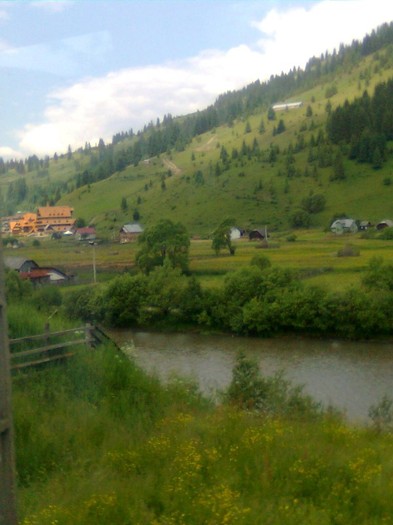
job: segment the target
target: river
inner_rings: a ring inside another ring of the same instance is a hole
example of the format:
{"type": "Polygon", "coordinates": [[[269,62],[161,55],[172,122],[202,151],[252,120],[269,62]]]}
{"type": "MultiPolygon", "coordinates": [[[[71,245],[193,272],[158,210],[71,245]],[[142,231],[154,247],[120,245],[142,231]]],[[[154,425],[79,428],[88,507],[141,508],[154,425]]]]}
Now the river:
{"type": "Polygon", "coordinates": [[[344,412],[348,420],[361,423],[367,421],[369,408],[379,402],[385,394],[393,400],[393,344],[388,343],[354,342],[335,340],[319,340],[300,337],[283,337],[268,339],[189,334],[116,331],[111,334],[124,350],[131,353],[139,366],[148,372],[155,374],[164,381],[176,376],[196,381],[203,393],[215,398],[218,392],[228,386],[237,354],[241,351],[258,361],[262,374],[270,375],[277,371],[283,371],[286,378],[296,385],[303,385],[304,391],[326,406],[330,405],[344,412]]]}

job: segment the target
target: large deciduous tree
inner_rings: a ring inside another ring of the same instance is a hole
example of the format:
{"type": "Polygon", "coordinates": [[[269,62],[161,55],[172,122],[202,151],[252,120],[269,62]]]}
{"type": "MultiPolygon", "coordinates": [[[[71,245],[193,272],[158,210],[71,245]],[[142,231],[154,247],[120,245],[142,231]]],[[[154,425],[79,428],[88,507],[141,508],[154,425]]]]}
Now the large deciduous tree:
{"type": "Polygon", "coordinates": [[[216,229],[212,235],[212,248],[215,252],[217,256],[221,249],[227,248],[230,254],[232,255],[236,252],[232,245],[231,238],[231,228],[233,227],[234,223],[233,219],[225,219],[216,229]]]}
{"type": "Polygon", "coordinates": [[[172,268],[180,268],[183,272],[188,270],[190,238],[186,228],[180,223],[174,223],[168,219],[163,219],[155,225],[148,228],[141,234],[138,240],[140,248],[136,256],[136,264],[143,272],[148,274],[152,269],[158,266],[163,266],[166,259],[172,268]]]}

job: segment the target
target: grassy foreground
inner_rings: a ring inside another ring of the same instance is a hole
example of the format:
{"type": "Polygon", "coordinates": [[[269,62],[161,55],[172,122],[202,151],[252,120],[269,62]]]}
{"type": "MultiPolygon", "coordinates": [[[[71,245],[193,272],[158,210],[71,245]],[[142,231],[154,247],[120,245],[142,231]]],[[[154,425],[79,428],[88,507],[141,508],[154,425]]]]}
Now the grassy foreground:
{"type": "MultiPolygon", "coordinates": [[[[202,399],[194,387],[178,380],[164,387],[154,378],[146,376],[128,359],[107,347],[91,352],[83,352],[64,367],[52,368],[14,378],[14,400],[20,516],[22,525],[170,525],[266,524],[279,525],[369,524],[393,523],[393,443],[391,434],[370,429],[349,427],[340,418],[312,410],[295,392],[286,410],[272,411],[254,409],[260,407],[243,383],[239,391],[239,381],[232,382],[231,395],[218,407],[202,399]]],[[[269,391],[275,400],[284,398],[280,381],[262,382],[254,377],[249,383],[269,391]]],[[[244,380],[251,369],[246,366],[244,380]]]]}

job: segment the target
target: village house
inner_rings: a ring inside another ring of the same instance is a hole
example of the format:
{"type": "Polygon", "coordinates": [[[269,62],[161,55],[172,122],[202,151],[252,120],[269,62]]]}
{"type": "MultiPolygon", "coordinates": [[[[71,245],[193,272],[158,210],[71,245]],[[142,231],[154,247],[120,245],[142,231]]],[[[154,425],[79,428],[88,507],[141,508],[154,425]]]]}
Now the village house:
{"type": "Polygon", "coordinates": [[[254,229],[249,232],[249,240],[264,240],[265,238],[266,233],[265,230],[259,229],[254,229]]]}
{"type": "Polygon", "coordinates": [[[332,223],[330,228],[331,232],[337,234],[335,235],[340,235],[346,233],[356,233],[358,230],[358,226],[355,220],[354,219],[346,218],[342,218],[336,220],[332,223]]]}
{"type": "Polygon", "coordinates": [[[359,230],[362,231],[366,231],[373,226],[371,222],[366,220],[362,221],[361,221],[359,225],[359,230]]]}
{"type": "Polygon", "coordinates": [[[8,233],[13,236],[22,235],[26,236],[35,233],[36,225],[36,214],[29,212],[18,214],[8,219],[8,233]]]}
{"type": "Polygon", "coordinates": [[[143,229],[138,223],[134,223],[132,224],[126,224],[122,226],[119,233],[120,241],[121,244],[135,241],[138,237],[143,231],[143,229]]]}
{"type": "Polygon", "coordinates": [[[1,220],[1,230],[3,234],[7,234],[13,236],[24,236],[35,235],[40,236],[56,232],[64,232],[72,228],[75,222],[73,216],[73,208],[66,206],[47,206],[37,208],[37,213],[29,212],[18,213],[9,217],[3,217],[1,220]]]}
{"type": "Polygon", "coordinates": [[[94,227],[88,226],[89,227],[84,227],[78,228],[76,229],[74,234],[76,239],[80,241],[92,241],[96,240],[96,231],[94,227]]]}
{"type": "Polygon", "coordinates": [[[393,227],[393,221],[389,219],[385,219],[381,221],[376,225],[376,229],[378,230],[382,230],[389,227],[393,227]]]}
{"type": "Polygon", "coordinates": [[[236,240],[242,238],[244,235],[244,230],[237,227],[232,227],[230,230],[230,239],[232,240],[236,240]]]}
{"type": "Polygon", "coordinates": [[[60,232],[64,232],[72,228],[75,222],[73,215],[73,208],[66,206],[47,206],[37,208],[36,231],[38,234],[51,233],[55,231],[60,232]]]}
{"type": "Polygon", "coordinates": [[[4,264],[6,269],[17,271],[22,279],[28,279],[34,284],[42,284],[47,283],[58,284],[66,281],[70,278],[66,274],[57,268],[49,267],[41,267],[33,260],[16,256],[4,256],[4,264]]]}

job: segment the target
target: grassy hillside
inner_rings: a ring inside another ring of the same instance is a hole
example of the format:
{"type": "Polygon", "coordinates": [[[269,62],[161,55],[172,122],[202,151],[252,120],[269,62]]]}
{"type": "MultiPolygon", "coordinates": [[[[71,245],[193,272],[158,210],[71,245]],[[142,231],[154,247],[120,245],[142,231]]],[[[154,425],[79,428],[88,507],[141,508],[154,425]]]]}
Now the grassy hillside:
{"type": "MultiPolygon", "coordinates": [[[[145,226],[164,218],[181,221],[193,235],[205,237],[225,218],[231,217],[238,226],[246,229],[268,225],[271,230],[285,230],[297,225],[293,215],[304,206],[304,199],[312,195],[322,195],[326,203],[321,212],[309,214],[308,220],[311,227],[327,228],[334,216],[345,214],[354,218],[375,223],[385,218],[393,218],[393,169],[392,144],[388,144],[386,158],[381,169],[375,169],[369,164],[348,160],[348,148],[330,144],[326,137],[327,105],[333,110],[347,100],[351,101],[367,90],[371,97],[376,85],[393,77],[392,44],[388,44],[373,53],[356,56],[357,48],[353,46],[343,52],[339,66],[332,67],[336,54],[310,64],[305,72],[296,72],[270,81],[263,86],[250,86],[242,91],[224,96],[217,101],[217,112],[224,113],[223,106],[243,102],[244,108],[232,119],[191,137],[183,135],[163,153],[126,163],[130,151],[143,144],[151,143],[166,127],[147,126],[143,133],[106,147],[84,148],[68,157],[64,155],[42,167],[23,175],[28,187],[28,198],[18,204],[18,209],[27,209],[51,200],[60,204],[69,204],[75,208],[75,215],[96,226],[101,236],[109,238],[116,234],[120,225],[138,218],[145,226]],[[275,120],[269,120],[270,101],[280,102],[302,101],[301,108],[275,112],[275,120]],[[343,157],[344,179],[335,181],[334,160],[340,151],[343,157]],[[282,101],[272,91],[290,80],[293,86],[280,90],[287,95],[282,101]],[[261,102],[252,102],[253,90],[260,92],[261,102]],[[86,183],[89,169],[99,181],[86,183]],[[313,70],[324,67],[326,72],[315,77],[313,70]],[[105,179],[107,171],[113,175],[105,179]],[[117,164],[122,170],[115,171],[117,164]]],[[[0,192],[5,196],[10,183],[22,176],[9,172],[0,178],[0,192]]],[[[187,126],[187,122],[198,119],[200,113],[171,121],[173,127],[187,126]]]]}
{"type": "MultiPolygon", "coordinates": [[[[369,56],[356,67],[333,79],[338,93],[327,100],[326,91],[331,83],[326,82],[308,91],[299,93],[294,99],[304,102],[302,108],[276,113],[276,119],[269,121],[265,110],[235,121],[232,127],[222,126],[198,136],[181,152],[173,151],[140,163],[138,167],[130,166],[108,179],[78,190],[62,198],[61,202],[73,204],[77,215],[95,223],[105,232],[116,231],[118,223],[132,219],[132,215],[137,209],[143,223],[148,225],[164,217],[182,221],[193,234],[205,236],[224,218],[233,217],[235,222],[245,229],[267,224],[273,229],[285,229],[291,226],[291,214],[301,205],[301,201],[311,193],[325,195],[326,209],[312,216],[311,225],[324,228],[329,225],[331,217],[344,213],[359,219],[367,219],[374,223],[385,217],[393,216],[393,185],[383,184],[393,172],[393,160],[387,161],[379,171],[367,165],[345,160],[346,180],[331,183],[332,167],[319,167],[318,162],[308,162],[309,151],[307,147],[293,154],[296,175],[292,177],[285,176],[288,149],[302,140],[307,143],[325,129],[326,117],[325,107],[328,100],[335,106],[360,95],[366,87],[366,82],[358,80],[379,61],[369,56]],[[243,143],[252,149],[257,140],[258,153],[231,158],[235,148],[240,154],[243,143]],[[221,166],[220,156],[223,146],[231,160],[227,168],[221,166]],[[273,143],[280,151],[275,162],[269,162],[269,151],[273,143]],[[287,131],[273,137],[273,131],[281,118],[287,131]],[[123,195],[127,199],[128,213],[122,213],[120,206],[123,195]],[[262,120],[266,131],[258,132],[262,120]],[[311,108],[312,116],[306,117],[307,107],[311,108]],[[221,167],[219,175],[216,169],[217,162],[221,167]]],[[[392,76],[393,70],[389,69],[373,75],[366,88],[371,92],[376,84],[392,76]]]]}

